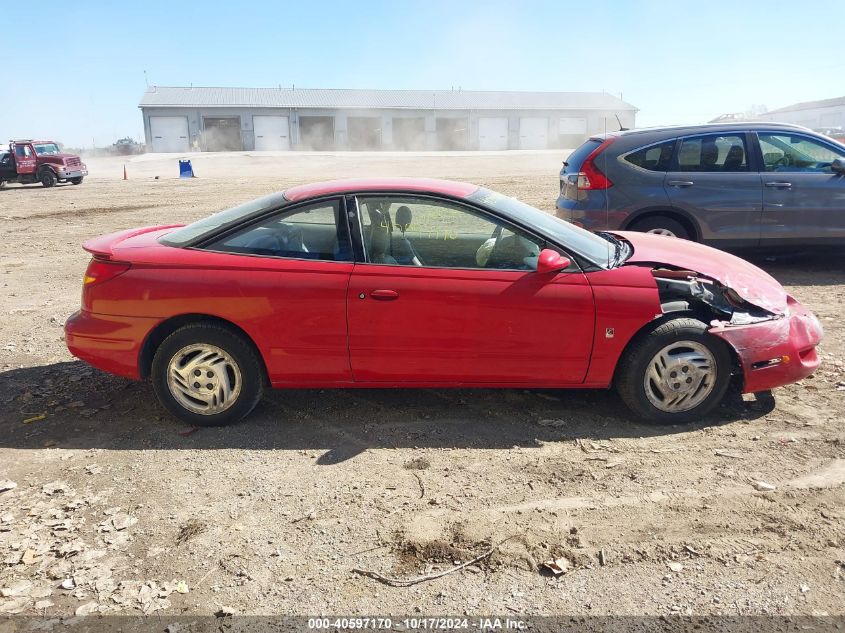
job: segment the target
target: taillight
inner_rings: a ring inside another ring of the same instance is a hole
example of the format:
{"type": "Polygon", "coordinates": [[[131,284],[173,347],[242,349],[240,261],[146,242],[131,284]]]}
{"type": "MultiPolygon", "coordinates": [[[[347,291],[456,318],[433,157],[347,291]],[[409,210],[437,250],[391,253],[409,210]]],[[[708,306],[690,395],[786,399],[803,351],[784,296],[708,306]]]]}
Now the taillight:
{"type": "Polygon", "coordinates": [[[84,286],[87,287],[107,281],[116,277],[124,273],[130,269],[131,265],[123,262],[114,262],[93,258],[90,262],[86,271],[83,281],[84,286]]]}
{"type": "Polygon", "coordinates": [[[615,137],[610,137],[605,140],[590,153],[582,163],[580,171],[577,175],[577,188],[580,190],[604,190],[609,188],[614,185],[601,170],[595,165],[595,160],[608,146],[614,142],[615,137]]]}

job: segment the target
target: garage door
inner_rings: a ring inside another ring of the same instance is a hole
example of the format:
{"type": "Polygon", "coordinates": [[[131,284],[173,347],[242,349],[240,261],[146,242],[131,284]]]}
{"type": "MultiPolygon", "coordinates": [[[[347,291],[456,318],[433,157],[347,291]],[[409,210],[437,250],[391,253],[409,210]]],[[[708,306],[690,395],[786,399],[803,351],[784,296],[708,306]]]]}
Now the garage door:
{"type": "Polygon", "coordinates": [[[519,148],[524,150],[547,149],[548,145],[548,120],[545,118],[526,117],[520,119],[520,135],[519,148]]]}
{"type": "Polygon", "coordinates": [[[478,119],[479,141],[479,150],[486,151],[499,151],[508,149],[508,119],[505,117],[483,117],[478,119]]]}
{"type": "Polygon", "coordinates": [[[150,117],[150,130],[152,138],[152,152],[185,152],[189,151],[189,143],[188,124],[187,117],[150,117]]]}
{"type": "Polygon", "coordinates": [[[255,138],[255,150],[262,151],[290,150],[289,127],[289,119],[285,116],[253,116],[253,122],[255,138]]]}

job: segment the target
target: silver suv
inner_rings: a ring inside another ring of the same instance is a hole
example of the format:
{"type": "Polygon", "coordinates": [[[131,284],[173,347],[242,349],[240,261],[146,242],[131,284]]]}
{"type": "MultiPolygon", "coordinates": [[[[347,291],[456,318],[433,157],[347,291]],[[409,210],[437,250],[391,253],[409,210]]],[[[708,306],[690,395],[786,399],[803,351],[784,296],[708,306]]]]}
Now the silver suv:
{"type": "Polygon", "coordinates": [[[741,123],[621,131],[591,138],[570,155],[560,173],[560,194],[556,204],[557,216],[591,230],[623,229],[672,235],[725,248],[830,243],[845,243],[845,146],[802,127],[784,124],[741,123]]]}

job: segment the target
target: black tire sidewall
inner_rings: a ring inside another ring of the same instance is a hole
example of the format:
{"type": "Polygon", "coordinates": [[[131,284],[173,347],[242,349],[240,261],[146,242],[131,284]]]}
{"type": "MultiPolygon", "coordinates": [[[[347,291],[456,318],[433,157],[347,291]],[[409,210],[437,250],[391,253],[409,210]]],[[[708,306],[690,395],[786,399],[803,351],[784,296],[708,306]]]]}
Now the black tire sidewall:
{"type": "Polygon", "coordinates": [[[71,185],[78,185],[82,183],[83,181],[83,177],[79,177],[77,178],[73,178],[69,181],[73,184],[71,185]]]}
{"type": "Polygon", "coordinates": [[[732,362],[730,353],[725,343],[709,334],[704,323],[692,318],[669,319],[659,324],[634,344],[620,370],[626,374],[619,377],[617,384],[622,399],[642,420],[655,424],[675,424],[696,421],[710,413],[723,399],[730,383],[732,362]],[[644,380],[647,369],[654,355],[665,346],[678,341],[692,341],[704,345],[714,357],[717,371],[714,388],[703,402],[691,410],[673,413],[663,411],[654,406],[647,397],[644,385],[644,380]]]}
{"type": "Polygon", "coordinates": [[[54,186],[57,182],[57,178],[55,174],[49,169],[45,169],[41,174],[39,180],[44,187],[48,188],[54,186]]]}
{"type": "Polygon", "coordinates": [[[211,324],[191,324],[178,329],[168,336],[157,349],[152,364],[151,376],[154,390],[159,400],[169,412],[181,420],[197,426],[221,426],[239,421],[251,412],[260,400],[263,392],[263,368],[251,345],[238,334],[227,328],[211,324]],[[198,343],[203,343],[216,346],[228,353],[238,366],[241,374],[241,391],[235,403],[223,412],[212,415],[202,415],[183,408],[171,393],[167,383],[167,366],[174,355],[185,346],[198,343]]]}
{"type": "Polygon", "coordinates": [[[667,229],[673,233],[677,238],[689,240],[693,239],[688,230],[681,222],[671,217],[664,215],[659,215],[646,218],[636,222],[632,225],[631,230],[639,232],[647,232],[654,229],[667,229]]]}

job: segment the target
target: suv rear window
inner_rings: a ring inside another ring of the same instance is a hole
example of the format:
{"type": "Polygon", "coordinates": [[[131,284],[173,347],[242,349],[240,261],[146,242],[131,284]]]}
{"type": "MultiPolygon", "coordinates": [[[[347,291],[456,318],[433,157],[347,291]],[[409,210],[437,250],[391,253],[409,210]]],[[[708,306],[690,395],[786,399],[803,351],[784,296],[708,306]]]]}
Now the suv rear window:
{"type": "Polygon", "coordinates": [[[649,146],[633,152],[625,156],[626,161],[636,166],[647,170],[663,172],[668,171],[675,143],[675,139],[655,145],[649,146]]]}
{"type": "Polygon", "coordinates": [[[599,139],[591,138],[574,150],[566,160],[566,164],[564,167],[564,173],[572,173],[579,172],[581,165],[590,153],[603,142],[599,139]]]}

